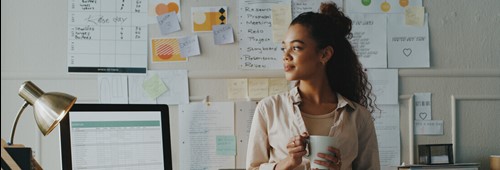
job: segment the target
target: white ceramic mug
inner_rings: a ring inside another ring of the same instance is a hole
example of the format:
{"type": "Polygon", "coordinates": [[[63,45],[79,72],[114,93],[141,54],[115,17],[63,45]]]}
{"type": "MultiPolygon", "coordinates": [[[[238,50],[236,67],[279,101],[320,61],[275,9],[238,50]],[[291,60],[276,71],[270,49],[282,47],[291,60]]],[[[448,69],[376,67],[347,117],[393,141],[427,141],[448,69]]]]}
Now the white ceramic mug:
{"type": "Polygon", "coordinates": [[[319,152],[320,153],[327,154],[332,154],[329,150],[328,152],[328,147],[335,147],[336,139],[333,137],[328,136],[324,136],[310,135],[308,141],[308,146],[307,146],[309,150],[308,158],[310,159],[311,169],[317,168],[320,169],[327,169],[329,168],[315,163],[314,164],[314,160],[319,160],[328,161],[324,159],[317,156],[319,152]]]}

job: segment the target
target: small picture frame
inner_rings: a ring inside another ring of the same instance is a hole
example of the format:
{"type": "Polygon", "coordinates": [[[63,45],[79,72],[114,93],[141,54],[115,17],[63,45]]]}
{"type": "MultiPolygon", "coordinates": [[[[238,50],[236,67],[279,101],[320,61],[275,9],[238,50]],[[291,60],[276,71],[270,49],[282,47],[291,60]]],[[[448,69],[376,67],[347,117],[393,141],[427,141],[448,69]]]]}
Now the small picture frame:
{"type": "Polygon", "coordinates": [[[426,144],[424,145],[418,145],[418,153],[419,157],[418,160],[419,164],[435,165],[436,164],[452,164],[454,163],[453,158],[453,151],[452,144],[426,144]]]}

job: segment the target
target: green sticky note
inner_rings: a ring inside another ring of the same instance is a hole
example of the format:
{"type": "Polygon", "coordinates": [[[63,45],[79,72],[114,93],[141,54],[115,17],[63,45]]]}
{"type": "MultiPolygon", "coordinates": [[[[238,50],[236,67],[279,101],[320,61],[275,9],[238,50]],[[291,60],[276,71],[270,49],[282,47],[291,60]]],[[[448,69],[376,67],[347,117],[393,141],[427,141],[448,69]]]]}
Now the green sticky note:
{"type": "Polygon", "coordinates": [[[149,79],[144,81],[143,84],[143,88],[144,90],[148,95],[151,99],[155,99],[168,90],[167,86],[162,81],[157,74],[155,74],[149,79]]]}
{"type": "Polygon", "coordinates": [[[236,138],[234,135],[230,135],[228,136],[216,136],[216,154],[219,155],[228,155],[235,156],[236,154],[236,138]]]}

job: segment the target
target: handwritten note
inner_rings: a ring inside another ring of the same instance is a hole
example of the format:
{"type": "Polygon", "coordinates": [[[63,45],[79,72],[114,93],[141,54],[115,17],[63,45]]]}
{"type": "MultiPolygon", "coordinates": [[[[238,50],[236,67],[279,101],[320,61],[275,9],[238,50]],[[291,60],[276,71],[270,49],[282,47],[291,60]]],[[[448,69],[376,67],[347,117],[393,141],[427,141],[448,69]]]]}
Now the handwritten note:
{"type": "Polygon", "coordinates": [[[247,98],[248,94],[247,96],[248,88],[247,79],[228,79],[227,82],[228,94],[228,98],[231,99],[238,99],[247,98]]]}
{"type": "Polygon", "coordinates": [[[210,106],[207,105],[201,102],[196,102],[194,103],[179,105],[179,138],[179,169],[185,170],[194,169],[219,169],[231,167],[235,167],[235,155],[225,155],[226,153],[233,152],[234,142],[231,142],[230,136],[234,135],[234,102],[211,102],[210,106]],[[226,136],[221,138],[217,144],[216,136],[226,136]],[[218,150],[225,154],[220,155],[216,152],[218,150]]]}
{"type": "Polygon", "coordinates": [[[236,154],[236,137],[233,135],[226,136],[220,135],[221,136],[216,136],[216,154],[219,155],[228,155],[235,156],[236,154]]]}
{"type": "Polygon", "coordinates": [[[144,91],[148,94],[151,99],[155,99],[163,93],[168,90],[168,88],[162,81],[158,76],[159,75],[155,74],[150,78],[148,79],[143,82],[143,87],[144,91]]]}
{"type": "Polygon", "coordinates": [[[293,0],[292,3],[292,14],[293,18],[295,18],[300,14],[306,12],[318,12],[319,8],[321,3],[326,2],[333,2],[337,4],[337,6],[342,7],[343,5],[343,1],[341,0],[293,0]]]}
{"type": "Polygon", "coordinates": [[[407,25],[416,26],[420,26],[420,27],[424,25],[424,7],[420,6],[409,6],[405,8],[405,24],[407,25]]]}
{"type": "Polygon", "coordinates": [[[162,34],[162,35],[166,35],[173,32],[179,31],[181,30],[179,22],[175,12],[171,12],[163,15],[158,16],[157,18],[159,27],[162,34]]]}
{"type": "Polygon", "coordinates": [[[212,26],[214,38],[214,43],[218,45],[225,44],[234,43],[233,29],[231,25],[229,24],[225,24],[223,25],[214,25],[212,26]]]}
{"type": "Polygon", "coordinates": [[[147,1],[142,0],[128,1],[118,1],[115,3],[97,3],[97,1],[78,1],[74,0],[69,2],[68,17],[68,72],[73,73],[146,73],[147,67],[147,30],[147,1]]]}
{"type": "Polygon", "coordinates": [[[273,43],[272,16],[272,6],[279,4],[291,4],[291,0],[271,0],[267,1],[239,0],[239,30],[240,64],[240,68],[245,69],[278,69],[282,68],[282,53],[280,50],[281,44],[273,43]]]}
{"type": "Polygon", "coordinates": [[[405,18],[404,14],[388,14],[388,22],[387,31],[388,37],[387,41],[388,47],[388,68],[423,68],[430,67],[429,36],[428,19],[428,15],[425,15],[424,26],[422,27],[409,26],[404,23],[405,18]]]}
{"type": "Polygon", "coordinates": [[[269,81],[269,95],[274,95],[287,92],[288,90],[288,81],[284,78],[270,78],[269,81]]]}
{"type": "Polygon", "coordinates": [[[268,87],[269,82],[267,78],[262,78],[260,79],[248,79],[248,83],[249,97],[253,99],[256,98],[263,98],[268,96],[268,87]]]}
{"type": "Polygon", "coordinates": [[[183,57],[189,57],[199,55],[201,54],[199,45],[198,36],[196,35],[192,35],[194,36],[188,36],[181,38],[178,39],[180,49],[182,58],[183,57]]]}
{"type": "Polygon", "coordinates": [[[353,37],[350,41],[355,51],[358,56],[360,61],[365,68],[387,68],[387,36],[386,32],[387,20],[385,14],[371,14],[353,13],[348,14],[351,18],[353,22],[352,31],[353,37]]]}
{"type": "Polygon", "coordinates": [[[277,4],[272,6],[272,19],[273,25],[272,23],[273,38],[273,42],[276,43],[280,43],[284,40],[286,32],[287,32],[289,24],[291,23],[291,8],[289,4],[277,4]]]}

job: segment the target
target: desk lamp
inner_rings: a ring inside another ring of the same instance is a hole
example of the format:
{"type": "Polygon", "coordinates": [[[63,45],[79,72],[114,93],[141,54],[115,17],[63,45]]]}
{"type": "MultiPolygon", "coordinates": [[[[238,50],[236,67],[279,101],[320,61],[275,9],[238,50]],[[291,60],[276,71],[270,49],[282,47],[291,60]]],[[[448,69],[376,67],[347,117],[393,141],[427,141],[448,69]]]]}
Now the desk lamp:
{"type": "MultiPolygon", "coordinates": [[[[8,151],[10,147],[11,148],[25,147],[21,145],[13,144],[14,136],[17,124],[19,119],[25,108],[29,105],[33,106],[35,120],[41,132],[45,136],[51,132],[59,123],[66,115],[70,109],[76,101],[76,97],[64,93],[56,92],[50,92],[46,93],[43,91],[30,81],[25,81],[21,86],[19,90],[19,95],[26,101],[20,109],[13,124],[10,139],[6,145],[4,141],[2,141],[2,169],[4,166],[4,162],[10,163],[13,159],[17,165],[8,165],[16,167],[18,166],[22,168],[21,164],[12,153],[5,155],[4,148],[8,151]]],[[[34,163],[38,164],[33,158],[27,162],[30,163],[34,163]]],[[[32,165],[27,165],[30,167],[32,165]]],[[[31,152],[30,155],[31,158],[31,152]]]]}

